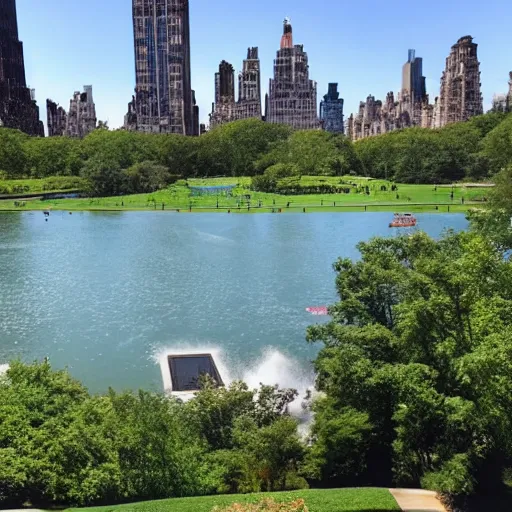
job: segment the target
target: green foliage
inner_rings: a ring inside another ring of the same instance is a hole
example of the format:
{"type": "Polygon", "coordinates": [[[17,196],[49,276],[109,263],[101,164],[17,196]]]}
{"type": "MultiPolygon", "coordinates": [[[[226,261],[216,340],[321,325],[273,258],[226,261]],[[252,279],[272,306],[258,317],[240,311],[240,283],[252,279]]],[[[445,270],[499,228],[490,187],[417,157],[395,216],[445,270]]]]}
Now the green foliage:
{"type": "Polygon", "coordinates": [[[501,247],[508,250],[512,246],[512,163],[494,176],[495,187],[489,193],[489,202],[484,209],[478,209],[470,210],[469,217],[473,229],[483,234],[491,239],[501,247]]]}
{"type": "Polygon", "coordinates": [[[2,128],[0,130],[0,172],[1,172],[8,177],[23,177],[27,164],[27,157],[25,148],[25,144],[29,137],[15,130],[2,128]]]}
{"type": "Polygon", "coordinates": [[[62,504],[84,505],[229,492],[254,492],[266,488],[281,489],[304,488],[307,484],[295,473],[304,449],[298,436],[296,422],[286,416],[287,405],[297,396],[295,391],[266,386],[250,391],[243,383],[235,383],[229,389],[215,388],[208,381],[196,398],[186,403],[164,395],[145,392],[119,394],[111,390],[104,396],[91,396],[80,383],[72,379],[66,371],[52,371],[49,362],[27,365],[14,361],[5,376],[0,377],[0,506],[19,507],[26,502],[45,508],[62,504]],[[250,425],[245,431],[240,425],[250,425]]]}
{"type": "Polygon", "coordinates": [[[298,463],[302,457],[304,449],[297,432],[297,421],[289,417],[282,417],[267,426],[258,427],[257,422],[248,417],[242,417],[237,420],[234,431],[234,438],[236,446],[252,460],[258,476],[261,481],[262,490],[271,491],[282,490],[286,489],[286,478],[289,471],[296,469],[298,463]]]}
{"type": "Polygon", "coordinates": [[[81,176],[86,180],[87,184],[86,190],[90,196],[95,197],[117,196],[122,194],[127,188],[127,177],[115,159],[107,159],[99,155],[88,159],[81,171],[81,176]]]}
{"type": "Polygon", "coordinates": [[[286,139],[274,144],[273,148],[256,163],[256,167],[260,173],[277,164],[281,164],[288,168],[295,169],[293,174],[302,175],[333,175],[340,176],[348,174],[352,171],[359,173],[361,168],[354,151],[352,143],[344,136],[336,135],[321,131],[298,131],[293,133],[286,139]]]}
{"type": "Polygon", "coordinates": [[[364,139],[354,144],[355,151],[362,164],[364,175],[382,179],[392,179],[401,183],[450,183],[468,177],[472,179],[481,179],[512,161],[512,156],[509,149],[512,144],[505,142],[510,139],[509,135],[512,117],[496,113],[490,113],[485,115],[475,117],[467,122],[450,125],[438,130],[415,128],[396,131],[384,135],[364,139]]]}
{"type": "Polygon", "coordinates": [[[168,168],[151,161],[139,163],[133,165],[125,171],[126,179],[126,189],[122,192],[126,194],[135,193],[150,193],[166,187],[172,182],[177,180],[177,176],[171,176],[168,168]]]}
{"type": "Polygon", "coordinates": [[[483,155],[488,158],[492,172],[498,172],[507,166],[512,164],[512,114],[510,114],[487,135],[483,142],[483,155]]]}
{"type": "Polygon", "coordinates": [[[335,487],[357,482],[357,478],[366,470],[365,461],[372,427],[368,420],[368,414],[349,408],[338,407],[332,402],[332,398],[322,398],[314,403],[315,421],[310,433],[311,439],[311,446],[307,453],[301,472],[311,480],[335,487]]]}
{"type": "Polygon", "coordinates": [[[292,164],[277,163],[272,165],[266,169],[263,175],[259,175],[252,178],[252,183],[251,188],[256,191],[273,193],[271,192],[277,192],[278,185],[284,178],[293,177],[296,179],[300,179],[299,171],[297,167],[292,164]]]}
{"type": "Polygon", "coordinates": [[[197,138],[177,135],[146,134],[121,130],[97,129],[82,140],[61,137],[43,138],[32,138],[18,131],[0,128],[0,174],[9,177],[41,177],[82,174],[89,160],[106,161],[115,169],[128,169],[135,165],[150,161],[167,168],[170,174],[187,178],[225,176],[254,176],[263,174],[268,168],[278,165],[293,169],[293,175],[315,175],[328,176],[361,175],[407,183],[448,183],[466,178],[481,179],[511,163],[510,140],[511,114],[491,113],[437,130],[411,128],[361,140],[354,144],[344,136],[316,130],[306,131],[294,131],[288,126],[263,122],[257,119],[248,119],[222,125],[197,138]]]}
{"type": "Polygon", "coordinates": [[[396,239],[376,239],[359,245],[361,261],[340,260],[335,265],[340,301],[330,308],[333,319],[332,323],[309,328],[308,339],[325,343],[316,361],[319,388],[328,398],[321,403],[314,430],[319,433],[326,429],[324,438],[341,446],[338,452],[313,446],[317,471],[328,475],[334,465],[348,464],[344,444],[347,436],[356,436],[351,446],[365,451],[366,477],[371,483],[391,485],[390,476],[398,485],[428,485],[442,492],[467,493],[475,489],[493,489],[501,484],[502,472],[512,452],[512,342],[512,284],[510,264],[497,245],[477,234],[448,234],[437,243],[422,233],[396,239]],[[332,434],[343,425],[329,423],[348,411],[357,410],[362,416],[351,431],[348,420],[338,439],[332,434]]]}

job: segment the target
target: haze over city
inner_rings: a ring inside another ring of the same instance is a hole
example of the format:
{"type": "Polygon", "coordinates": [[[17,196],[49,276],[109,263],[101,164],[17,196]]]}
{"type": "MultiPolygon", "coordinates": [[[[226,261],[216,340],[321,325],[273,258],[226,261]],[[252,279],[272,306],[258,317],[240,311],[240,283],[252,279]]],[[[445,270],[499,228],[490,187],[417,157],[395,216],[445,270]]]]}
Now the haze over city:
{"type": "MultiPolygon", "coordinates": [[[[328,82],[338,82],[341,95],[345,100],[345,115],[356,112],[360,101],[370,94],[384,100],[387,91],[400,91],[402,65],[407,59],[407,50],[412,47],[422,59],[427,90],[432,100],[439,92],[440,79],[450,47],[463,35],[471,34],[477,43],[481,66],[484,109],[490,108],[493,93],[506,91],[510,63],[505,56],[511,53],[508,22],[512,8],[506,0],[496,0],[483,9],[474,2],[455,1],[448,4],[436,0],[428,5],[397,2],[386,5],[373,1],[344,5],[333,2],[317,2],[313,7],[304,0],[275,3],[265,0],[258,3],[258,10],[231,0],[212,2],[190,1],[192,85],[200,108],[200,122],[207,123],[214,95],[214,75],[221,60],[226,59],[239,71],[249,45],[259,47],[262,71],[262,95],[266,92],[281,34],[283,17],[290,16],[293,25],[295,43],[302,44],[309,57],[310,77],[318,82],[318,100],[326,93],[328,82]]],[[[109,122],[110,127],[121,127],[135,84],[132,15],[130,0],[90,1],[86,7],[74,0],[54,0],[49,3],[17,0],[20,38],[24,44],[27,83],[35,89],[42,120],[46,122],[45,99],[51,98],[67,108],[72,93],[86,84],[93,84],[98,118],[109,122]]]]}

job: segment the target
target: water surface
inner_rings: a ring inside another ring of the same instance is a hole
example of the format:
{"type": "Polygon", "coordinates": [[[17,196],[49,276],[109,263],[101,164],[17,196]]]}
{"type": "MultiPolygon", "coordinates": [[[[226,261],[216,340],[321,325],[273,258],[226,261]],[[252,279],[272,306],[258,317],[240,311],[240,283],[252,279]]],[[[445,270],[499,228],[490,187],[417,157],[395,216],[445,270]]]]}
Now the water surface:
{"type": "MultiPolygon", "coordinates": [[[[41,212],[0,214],[0,365],[16,358],[30,361],[48,356],[55,367],[67,367],[93,391],[105,391],[109,385],[117,389],[138,388],[162,389],[161,373],[154,356],[164,349],[215,347],[222,349],[229,370],[239,376],[252,372],[253,380],[260,378],[257,367],[273,374],[270,378],[281,378],[285,372],[307,369],[318,348],[304,342],[307,325],[324,320],[306,313],[305,307],[328,305],[336,299],[332,264],[339,256],[358,258],[356,243],[378,235],[397,236],[398,230],[388,229],[390,213],[347,213],[231,215],[225,214],[181,214],[161,212],[79,213],[54,212],[47,222],[41,212]],[[283,357],[268,353],[268,349],[277,349],[283,357]]],[[[418,227],[436,238],[446,228],[465,229],[468,223],[463,215],[420,214],[418,227]]]]}

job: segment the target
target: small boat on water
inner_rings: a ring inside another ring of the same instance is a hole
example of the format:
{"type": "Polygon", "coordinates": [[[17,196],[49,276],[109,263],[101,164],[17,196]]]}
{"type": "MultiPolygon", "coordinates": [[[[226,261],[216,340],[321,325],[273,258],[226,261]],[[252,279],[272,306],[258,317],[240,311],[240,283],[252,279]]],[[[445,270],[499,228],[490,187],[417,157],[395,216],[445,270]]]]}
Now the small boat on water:
{"type": "Polygon", "coordinates": [[[390,228],[397,227],[414,227],[417,223],[417,219],[410,213],[398,214],[400,213],[395,213],[392,221],[389,225],[390,228]]]}

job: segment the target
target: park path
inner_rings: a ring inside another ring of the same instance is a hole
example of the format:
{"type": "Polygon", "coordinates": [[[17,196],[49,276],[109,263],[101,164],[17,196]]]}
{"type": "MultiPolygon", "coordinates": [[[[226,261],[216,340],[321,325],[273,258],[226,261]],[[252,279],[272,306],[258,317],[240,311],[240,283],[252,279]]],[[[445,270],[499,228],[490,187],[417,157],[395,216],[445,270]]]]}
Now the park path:
{"type": "Polygon", "coordinates": [[[438,498],[436,493],[431,491],[410,489],[390,489],[390,491],[400,507],[405,512],[448,512],[442,504],[438,498]]]}

